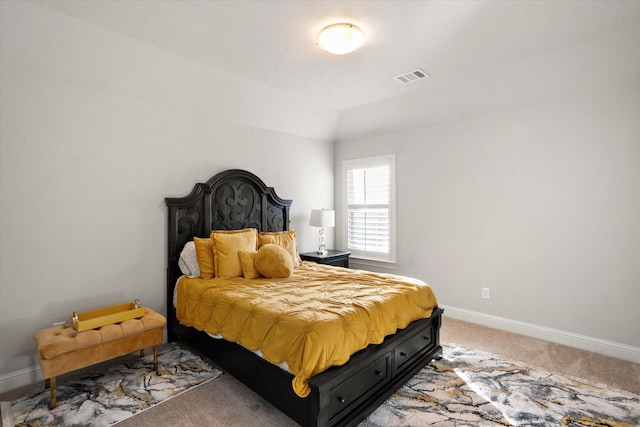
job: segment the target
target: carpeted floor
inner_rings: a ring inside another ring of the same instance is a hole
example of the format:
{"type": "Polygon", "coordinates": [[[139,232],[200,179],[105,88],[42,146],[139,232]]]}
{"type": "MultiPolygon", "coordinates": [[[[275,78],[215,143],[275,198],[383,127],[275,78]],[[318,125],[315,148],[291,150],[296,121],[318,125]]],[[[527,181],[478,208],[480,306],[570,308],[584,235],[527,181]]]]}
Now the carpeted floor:
{"type": "Polygon", "coordinates": [[[529,337],[448,317],[445,312],[441,334],[441,343],[454,343],[467,347],[500,355],[510,359],[523,362],[531,366],[536,366],[549,371],[584,380],[610,388],[625,390],[640,396],[640,364],[543,340],[529,337]]]}
{"type": "Polygon", "coordinates": [[[223,373],[189,351],[174,345],[166,345],[160,349],[158,359],[158,371],[153,370],[153,355],[126,361],[94,372],[89,375],[70,381],[65,381],[57,386],[57,408],[50,409],[50,390],[44,390],[17,399],[8,404],[2,401],[3,421],[12,422],[16,427],[37,426],[86,426],[97,427],[110,426],[151,408],[180,394],[219,377],[223,373]]]}
{"type": "Polygon", "coordinates": [[[640,424],[640,396],[618,390],[610,390],[516,362],[488,353],[459,346],[445,346],[443,359],[432,363],[424,368],[364,421],[360,427],[441,426],[479,425],[488,426],[566,426],[583,427],[606,426],[632,426],[640,424]]]}
{"type": "MultiPolygon", "coordinates": [[[[583,379],[594,385],[601,385],[603,389],[622,389],[640,395],[640,365],[633,363],[559,345],[449,318],[445,316],[441,333],[442,344],[455,343],[470,349],[481,350],[499,355],[506,359],[519,361],[531,366],[541,367],[545,371],[583,379]]],[[[148,426],[153,427],[174,425],[189,426],[245,426],[250,425],[273,426],[295,426],[296,424],[241,384],[230,375],[223,375],[217,379],[178,396],[162,404],[119,423],[118,427],[148,426]]],[[[490,418],[483,425],[502,425],[505,414],[469,385],[460,383],[460,387],[453,390],[454,394],[466,386],[475,393],[473,398],[480,408],[487,408],[480,412],[490,418]],[[499,414],[503,418],[494,420],[491,414],[499,414]]],[[[37,385],[0,396],[0,400],[6,400],[8,395],[15,396],[32,392],[37,385]]],[[[435,425],[449,425],[442,418],[435,425]]],[[[479,425],[474,423],[459,422],[455,425],[479,425]]],[[[367,422],[371,425],[376,425],[371,416],[367,422]]],[[[439,364],[432,364],[431,369],[435,369],[439,364]]],[[[397,394],[407,397],[407,392],[397,394]]],[[[419,376],[413,380],[421,381],[419,376]]],[[[420,388],[414,384],[412,389],[420,388]]],[[[405,421],[404,425],[412,425],[405,421]]]]}

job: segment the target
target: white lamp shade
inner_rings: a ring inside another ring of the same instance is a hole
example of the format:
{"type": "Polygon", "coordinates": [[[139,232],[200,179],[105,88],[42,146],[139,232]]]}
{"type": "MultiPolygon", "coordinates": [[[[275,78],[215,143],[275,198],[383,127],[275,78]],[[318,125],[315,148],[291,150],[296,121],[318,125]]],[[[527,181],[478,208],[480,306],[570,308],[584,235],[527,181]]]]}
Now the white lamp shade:
{"type": "Polygon", "coordinates": [[[330,25],[322,29],[318,37],[318,45],[325,50],[334,54],[344,54],[349,53],[361,47],[364,43],[364,34],[360,28],[352,24],[344,23],[330,25]]]}
{"type": "Polygon", "coordinates": [[[324,210],[312,210],[311,213],[309,225],[312,226],[324,228],[333,227],[335,226],[335,210],[324,210]]]}

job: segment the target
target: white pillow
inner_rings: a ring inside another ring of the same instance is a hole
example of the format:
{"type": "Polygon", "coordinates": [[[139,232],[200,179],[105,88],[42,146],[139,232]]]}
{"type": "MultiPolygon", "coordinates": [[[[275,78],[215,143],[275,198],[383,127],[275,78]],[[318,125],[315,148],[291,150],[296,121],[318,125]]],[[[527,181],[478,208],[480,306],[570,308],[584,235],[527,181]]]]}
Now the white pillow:
{"type": "Polygon", "coordinates": [[[194,277],[200,277],[200,270],[198,264],[194,241],[190,241],[185,244],[178,260],[178,264],[182,273],[187,276],[194,277]]]}

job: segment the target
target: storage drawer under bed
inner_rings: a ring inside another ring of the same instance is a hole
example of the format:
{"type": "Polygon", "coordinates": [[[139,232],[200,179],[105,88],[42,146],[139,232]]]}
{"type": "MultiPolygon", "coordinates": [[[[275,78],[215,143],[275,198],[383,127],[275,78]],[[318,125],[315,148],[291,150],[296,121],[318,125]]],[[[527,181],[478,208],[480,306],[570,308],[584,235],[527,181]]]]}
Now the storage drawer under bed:
{"type": "Polygon", "coordinates": [[[352,405],[357,404],[359,400],[366,398],[368,394],[373,392],[381,386],[391,380],[391,360],[392,354],[387,355],[357,372],[347,380],[330,390],[329,403],[329,419],[332,419],[341,412],[352,405]]]}
{"type": "Polygon", "coordinates": [[[404,369],[404,365],[412,360],[416,354],[425,351],[430,348],[433,340],[431,328],[423,328],[415,334],[398,344],[395,348],[394,352],[395,370],[398,371],[404,369]]]}

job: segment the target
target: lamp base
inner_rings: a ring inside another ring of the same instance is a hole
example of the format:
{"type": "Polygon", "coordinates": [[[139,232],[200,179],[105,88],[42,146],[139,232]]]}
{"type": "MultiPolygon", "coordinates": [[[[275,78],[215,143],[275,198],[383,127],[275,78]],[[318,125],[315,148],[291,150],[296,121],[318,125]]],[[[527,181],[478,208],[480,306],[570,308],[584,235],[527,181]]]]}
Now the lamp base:
{"type": "Polygon", "coordinates": [[[326,243],[325,229],[321,228],[319,231],[319,245],[318,250],[316,253],[319,255],[326,255],[327,253],[326,247],[325,243],[326,243]]]}

